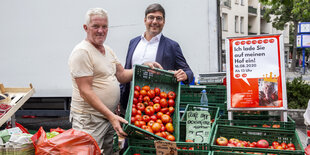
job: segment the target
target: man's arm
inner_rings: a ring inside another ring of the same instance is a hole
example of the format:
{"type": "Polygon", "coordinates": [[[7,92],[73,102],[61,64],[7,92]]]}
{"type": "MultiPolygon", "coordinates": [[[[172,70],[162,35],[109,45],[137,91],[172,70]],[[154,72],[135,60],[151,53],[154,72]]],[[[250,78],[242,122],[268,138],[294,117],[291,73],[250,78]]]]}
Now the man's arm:
{"type": "Polygon", "coordinates": [[[126,120],[116,115],[105,106],[105,104],[103,104],[99,98],[94,92],[92,88],[92,84],[93,78],[92,76],[86,76],[88,77],[83,77],[75,78],[81,97],[89,104],[94,108],[105,116],[109,120],[117,134],[117,135],[122,136],[127,136],[127,134],[123,131],[121,125],[120,127],[120,123],[128,123],[126,120]]]}
{"type": "Polygon", "coordinates": [[[116,76],[118,81],[123,84],[126,83],[130,82],[132,80],[133,70],[134,69],[124,69],[124,67],[120,64],[116,64],[116,76]]]}
{"type": "Polygon", "coordinates": [[[175,73],[175,77],[180,80],[177,81],[184,81],[186,83],[191,83],[193,79],[193,73],[191,69],[187,63],[185,58],[179,45],[180,44],[176,44],[175,48],[174,48],[176,51],[176,68],[174,69],[178,69],[175,73]],[[180,70],[181,68],[181,72],[180,70]],[[184,75],[185,74],[187,75],[184,75]]]}

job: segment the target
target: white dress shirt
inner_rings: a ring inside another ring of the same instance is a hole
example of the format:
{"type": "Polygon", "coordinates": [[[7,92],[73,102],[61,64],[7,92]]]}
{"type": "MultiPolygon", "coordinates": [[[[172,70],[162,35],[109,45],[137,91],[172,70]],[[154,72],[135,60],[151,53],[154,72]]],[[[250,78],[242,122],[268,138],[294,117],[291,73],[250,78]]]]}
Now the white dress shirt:
{"type": "Polygon", "coordinates": [[[160,39],[162,34],[160,33],[154,37],[149,41],[146,40],[143,33],[141,36],[141,39],[136,48],[134,51],[132,59],[132,68],[134,64],[142,64],[145,62],[155,62],[156,58],[157,51],[160,39]]]}

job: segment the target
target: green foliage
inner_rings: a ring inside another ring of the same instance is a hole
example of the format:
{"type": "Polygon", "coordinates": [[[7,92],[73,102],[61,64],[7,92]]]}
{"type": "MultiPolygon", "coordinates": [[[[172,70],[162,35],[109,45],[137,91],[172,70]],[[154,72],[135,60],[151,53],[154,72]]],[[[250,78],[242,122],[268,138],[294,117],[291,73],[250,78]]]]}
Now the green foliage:
{"type": "Polygon", "coordinates": [[[287,92],[288,108],[291,109],[305,109],[307,108],[307,104],[310,98],[310,85],[305,82],[301,77],[298,77],[291,81],[292,82],[288,81],[286,82],[287,92]]]}

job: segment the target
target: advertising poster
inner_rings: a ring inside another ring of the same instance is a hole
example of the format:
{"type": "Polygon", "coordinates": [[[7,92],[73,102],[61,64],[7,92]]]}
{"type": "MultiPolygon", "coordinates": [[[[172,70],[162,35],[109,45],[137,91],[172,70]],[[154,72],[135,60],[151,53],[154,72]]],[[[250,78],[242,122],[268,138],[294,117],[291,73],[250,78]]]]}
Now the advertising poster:
{"type": "Polygon", "coordinates": [[[284,63],[282,57],[280,45],[283,44],[280,35],[274,35],[270,36],[262,36],[239,38],[235,38],[227,39],[226,44],[227,52],[227,64],[228,88],[227,93],[228,109],[239,108],[249,108],[247,109],[260,108],[264,109],[273,108],[286,109],[286,92],[285,79],[283,75],[285,71],[282,63],[284,63]]]}
{"type": "Polygon", "coordinates": [[[310,47],[310,34],[303,34],[302,37],[302,47],[310,47]]]}

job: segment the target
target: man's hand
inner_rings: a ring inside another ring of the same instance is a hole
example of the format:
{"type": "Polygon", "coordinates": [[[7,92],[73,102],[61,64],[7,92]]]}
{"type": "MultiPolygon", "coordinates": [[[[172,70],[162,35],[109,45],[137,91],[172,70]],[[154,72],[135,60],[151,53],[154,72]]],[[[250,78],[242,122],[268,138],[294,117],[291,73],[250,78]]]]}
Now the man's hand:
{"type": "Polygon", "coordinates": [[[180,69],[176,71],[168,70],[174,73],[174,77],[176,77],[178,82],[182,81],[186,81],[187,79],[188,78],[186,73],[181,69],[180,69]]]}
{"type": "Polygon", "coordinates": [[[109,120],[113,127],[119,137],[126,137],[127,135],[128,134],[124,132],[120,124],[121,123],[129,124],[128,123],[125,119],[124,119],[121,117],[117,115],[113,115],[115,116],[109,120]]]}
{"type": "Polygon", "coordinates": [[[160,69],[163,69],[161,65],[159,63],[155,62],[146,62],[142,64],[148,66],[152,69],[156,68],[160,69]]]}

